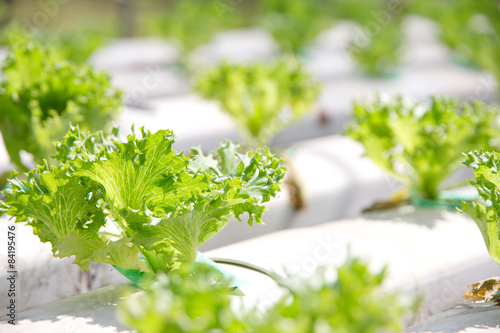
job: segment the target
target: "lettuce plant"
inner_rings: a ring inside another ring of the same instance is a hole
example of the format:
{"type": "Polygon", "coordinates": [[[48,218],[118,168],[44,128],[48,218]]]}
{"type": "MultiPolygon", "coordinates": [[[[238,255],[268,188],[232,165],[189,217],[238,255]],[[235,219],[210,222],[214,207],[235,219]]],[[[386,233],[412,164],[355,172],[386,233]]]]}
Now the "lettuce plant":
{"type": "Polygon", "coordinates": [[[310,0],[306,1],[300,0],[260,0],[262,15],[261,23],[274,37],[281,47],[284,52],[289,52],[297,54],[304,50],[305,47],[316,38],[319,33],[329,27],[331,20],[326,14],[326,7],[324,1],[318,0],[310,0]]]}
{"type": "Polygon", "coordinates": [[[500,44],[500,9],[496,0],[472,1],[462,1],[444,0],[439,2],[433,3],[423,0],[412,1],[409,5],[412,12],[427,16],[433,19],[440,25],[441,31],[441,38],[452,50],[457,58],[467,64],[482,67],[485,65],[485,61],[494,61],[485,59],[495,55],[486,51],[491,47],[500,44]]]}
{"type": "Polygon", "coordinates": [[[477,189],[480,196],[488,205],[463,202],[462,211],[473,218],[480,230],[488,250],[493,259],[500,264],[500,221],[499,217],[500,207],[500,175],[497,170],[500,164],[500,154],[496,152],[480,151],[475,151],[467,153],[464,164],[474,171],[474,178],[471,182],[477,189]]]}
{"type": "Polygon", "coordinates": [[[403,330],[402,318],[414,305],[406,304],[395,294],[381,292],[381,286],[386,276],[386,269],[378,273],[371,273],[365,263],[358,259],[351,259],[336,270],[337,280],[331,283],[325,276],[325,272],[320,269],[313,278],[306,280],[290,289],[290,295],[286,295],[267,311],[264,317],[255,328],[253,332],[273,332],[280,333],[291,332],[295,333],[310,332],[356,332],[373,333],[382,331],[386,332],[398,332],[403,330]]]}
{"type": "Polygon", "coordinates": [[[345,47],[355,62],[362,73],[368,76],[379,77],[389,76],[399,64],[400,58],[399,50],[403,43],[403,37],[401,24],[403,11],[407,5],[406,3],[401,3],[393,10],[388,10],[388,3],[384,0],[377,0],[363,1],[361,7],[359,2],[355,2],[347,0],[329,0],[332,14],[338,18],[354,21],[360,26],[355,31],[351,42],[345,47]]]}
{"type": "Polygon", "coordinates": [[[125,324],[140,333],[158,333],[169,332],[173,333],[196,332],[202,333],[207,332],[248,332],[249,324],[237,316],[230,306],[230,286],[227,280],[223,280],[217,283],[212,283],[221,279],[215,270],[206,266],[201,266],[193,273],[185,269],[178,270],[167,275],[159,275],[156,283],[150,285],[145,288],[144,293],[132,294],[138,290],[131,290],[118,305],[118,316],[125,324]]]}
{"type": "Polygon", "coordinates": [[[471,1],[463,1],[445,0],[437,2],[431,2],[423,0],[409,2],[410,10],[413,12],[430,17],[438,23],[441,29],[441,39],[449,46],[453,53],[453,58],[458,62],[469,66],[473,66],[490,72],[496,76],[497,79],[500,83],[500,66],[498,60],[498,55],[500,51],[500,8],[497,0],[471,1]]]}
{"type": "Polygon", "coordinates": [[[107,138],[101,133],[85,135],[73,126],[62,141],[57,144],[57,164],[49,166],[46,162],[26,174],[27,180],[21,182],[14,171],[10,180],[12,188],[3,192],[7,197],[2,205],[3,212],[16,218],[16,222],[27,222],[43,242],[50,242],[55,256],[62,257],[75,256],[74,263],[86,270],[92,261],[104,262],[125,269],[139,270],[148,275],[170,271],[185,265],[189,266],[196,259],[198,247],[222,229],[233,215],[239,220],[242,214],[248,213],[248,223],[260,223],[265,203],[279,191],[279,183],[285,173],[279,162],[267,149],[242,154],[238,153],[239,146],[228,142],[212,153],[205,155],[198,149],[194,149],[190,158],[171,150],[174,139],[173,132],[165,130],[152,133],[141,129],[141,139],[131,134],[124,143],[113,137],[107,138]],[[147,261],[138,258],[139,252],[147,261]]]}
{"type": "Polygon", "coordinates": [[[19,153],[24,150],[34,155],[35,161],[39,163],[55,154],[53,142],[61,140],[69,129],[70,123],[79,124],[83,131],[96,131],[104,128],[110,130],[112,121],[117,117],[122,103],[122,93],[112,88],[109,76],[105,73],[94,71],[91,67],[75,64],[61,60],[58,55],[32,42],[13,47],[2,67],[4,80],[0,85],[0,130],[11,160],[21,169],[27,171],[27,166],[23,165],[19,153]]]}
{"type": "Polygon", "coordinates": [[[110,38],[115,35],[109,28],[99,27],[100,26],[92,27],[87,26],[79,29],[74,29],[67,32],[62,32],[46,31],[40,38],[40,42],[50,46],[52,48],[64,59],[80,64],[84,64],[94,51],[105,44],[106,38],[110,38]]]}
{"type": "Polygon", "coordinates": [[[425,199],[436,200],[444,181],[460,167],[461,151],[469,151],[477,147],[490,147],[497,135],[496,124],[499,113],[497,107],[487,107],[478,102],[470,104],[451,99],[434,97],[430,106],[419,105],[399,97],[396,101],[383,102],[379,97],[374,103],[360,102],[354,104],[354,122],[348,130],[348,135],[362,143],[366,150],[366,155],[372,159],[374,163],[417,192],[417,196],[425,199]]]}
{"type": "MultiPolygon", "coordinates": [[[[364,36],[367,40],[365,44],[359,45],[353,40],[349,45],[347,49],[356,62],[362,73],[369,76],[380,77],[388,75],[399,65],[400,57],[399,50],[403,42],[401,23],[399,18],[394,18],[390,23],[381,28],[379,32],[364,36]]],[[[360,31],[368,31],[368,29],[364,28],[360,31]]]]}
{"type": "Polygon", "coordinates": [[[84,64],[93,52],[105,43],[106,37],[110,38],[115,35],[111,28],[100,25],[90,25],[90,23],[77,29],[64,30],[34,29],[29,30],[16,21],[12,21],[0,34],[0,43],[10,47],[15,47],[20,44],[26,44],[31,42],[35,42],[43,45],[47,48],[49,48],[63,60],[67,60],[79,64],[84,64]]]}
{"type": "Polygon", "coordinates": [[[196,87],[197,91],[206,99],[218,101],[224,111],[228,113],[246,133],[249,142],[255,146],[265,145],[272,139],[274,135],[293,122],[312,110],[320,91],[319,85],[312,82],[308,74],[304,70],[300,62],[290,58],[281,60],[270,64],[250,64],[240,65],[224,63],[202,75],[196,87]]]}
{"type": "Polygon", "coordinates": [[[158,283],[146,288],[145,292],[125,298],[118,306],[119,315],[126,324],[141,333],[178,332],[245,332],[286,333],[323,332],[354,332],[373,333],[382,331],[400,332],[403,326],[402,317],[412,309],[403,302],[401,298],[394,294],[380,291],[381,285],[385,277],[385,271],[375,274],[369,272],[366,265],[357,259],[352,259],[337,270],[338,279],[334,282],[328,281],[322,271],[318,272],[314,278],[300,283],[292,288],[274,305],[263,314],[253,311],[236,313],[230,306],[230,295],[227,283],[209,284],[210,271],[201,270],[192,275],[172,273],[168,277],[162,277],[158,283]]]}
{"type": "Polygon", "coordinates": [[[354,2],[350,0],[326,0],[327,6],[328,14],[338,19],[348,20],[353,21],[361,25],[365,25],[369,22],[374,20],[374,13],[378,14],[380,10],[386,9],[387,3],[385,0],[366,0],[354,2]]]}
{"type": "Polygon", "coordinates": [[[219,31],[225,28],[237,27],[240,23],[240,18],[234,10],[228,11],[223,2],[216,2],[209,0],[191,1],[193,0],[175,0],[168,9],[148,18],[149,31],[154,34],[171,39],[176,43],[181,54],[182,60],[186,63],[186,57],[190,54],[198,47],[208,42],[219,31]]]}

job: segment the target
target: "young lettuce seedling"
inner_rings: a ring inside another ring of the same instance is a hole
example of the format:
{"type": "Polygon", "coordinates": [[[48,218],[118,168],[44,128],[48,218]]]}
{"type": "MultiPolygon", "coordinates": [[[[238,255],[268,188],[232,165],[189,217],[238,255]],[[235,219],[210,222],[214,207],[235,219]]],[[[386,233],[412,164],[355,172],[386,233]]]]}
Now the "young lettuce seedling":
{"type": "Polygon", "coordinates": [[[137,289],[131,289],[126,296],[118,304],[117,315],[124,324],[140,333],[155,333],[224,332],[231,333],[238,332],[243,333],[248,331],[250,324],[238,316],[231,308],[231,287],[227,280],[223,280],[219,273],[212,267],[199,265],[194,271],[183,269],[172,272],[168,275],[160,274],[157,278],[157,282],[144,288],[144,293],[137,294],[137,289]]]}
{"type": "Polygon", "coordinates": [[[461,62],[470,65],[478,66],[486,70],[490,62],[492,66],[496,55],[490,52],[499,47],[500,41],[500,9],[496,0],[473,1],[462,1],[444,0],[439,2],[433,3],[423,0],[409,2],[410,10],[418,14],[427,16],[435,20],[439,25],[441,29],[440,34],[442,39],[451,49],[455,58],[461,62]]]}
{"type": "Polygon", "coordinates": [[[418,14],[427,16],[433,19],[440,25],[441,31],[441,38],[451,49],[453,58],[458,62],[469,66],[473,66],[492,73],[500,83],[500,64],[498,60],[498,55],[500,52],[500,8],[497,0],[471,1],[463,1],[445,0],[437,2],[431,2],[424,0],[408,2],[410,10],[418,14]]]}
{"type": "Polygon", "coordinates": [[[377,77],[382,77],[390,75],[399,64],[400,55],[399,50],[403,42],[403,38],[400,18],[395,18],[385,26],[377,33],[373,33],[364,37],[368,40],[359,45],[357,40],[348,45],[348,50],[350,54],[355,60],[362,73],[368,76],[377,77]]]}
{"type": "Polygon", "coordinates": [[[490,254],[495,261],[500,264],[500,222],[499,218],[500,206],[500,174],[497,172],[500,165],[500,154],[496,152],[480,151],[475,151],[467,153],[464,164],[474,171],[474,178],[471,182],[477,189],[480,196],[484,201],[490,203],[490,205],[476,204],[463,202],[462,211],[471,216],[479,228],[483,237],[487,248],[490,254]]]}
{"type": "Polygon", "coordinates": [[[27,180],[21,182],[14,171],[10,180],[12,188],[3,192],[7,197],[0,207],[2,212],[14,217],[17,222],[27,222],[43,242],[50,242],[55,256],[62,257],[75,256],[74,263],[86,270],[92,261],[107,263],[125,269],[139,270],[150,276],[160,272],[168,272],[184,265],[188,266],[195,261],[198,247],[220,231],[234,215],[238,220],[242,214],[248,213],[248,223],[259,222],[265,208],[263,204],[276,195],[285,172],[278,159],[272,156],[267,149],[240,154],[238,145],[227,142],[216,151],[205,156],[196,148],[189,158],[171,149],[174,139],[173,132],[166,130],[151,133],[141,128],[141,139],[131,134],[124,143],[113,137],[107,138],[101,133],[83,135],[77,127],[71,127],[63,141],[57,144],[56,164],[50,167],[46,162],[26,174],[27,180]],[[138,258],[139,252],[147,261],[138,258]]]}
{"type": "Polygon", "coordinates": [[[146,289],[144,293],[124,298],[118,307],[118,314],[124,323],[142,333],[179,332],[236,332],[265,333],[344,332],[362,332],[373,333],[383,331],[397,332],[402,330],[404,315],[414,310],[415,305],[406,303],[396,294],[381,291],[381,285],[385,278],[385,270],[377,274],[371,273],[363,262],[357,259],[352,259],[337,269],[337,280],[333,282],[327,280],[323,271],[319,270],[315,276],[296,285],[287,293],[264,313],[259,314],[257,310],[237,313],[230,307],[231,300],[227,283],[208,284],[213,273],[205,269],[189,274],[181,271],[172,273],[167,277],[162,276],[159,282],[146,289]]]}
{"type": "Polygon", "coordinates": [[[311,42],[317,37],[319,33],[329,27],[331,20],[327,14],[325,2],[320,0],[310,0],[306,1],[300,0],[260,0],[260,5],[262,13],[261,25],[269,31],[280,45],[284,52],[298,54],[311,42]]]}
{"type": "Polygon", "coordinates": [[[349,260],[342,266],[338,267],[336,271],[337,279],[333,282],[329,281],[324,270],[320,268],[312,278],[303,281],[290,289],[290,295],[286,295],[267,311],[262,321],[258,322],[253,331],[261,333],[268,332],[284,333],[289,331],[289,327],[295,328],[290,332],[330,332],[395,332],[402,331],[404,315],[415,310],[418,304],[416,299],[406,304],[397,294],[382,291],[381,287],[387,274],[385,269],[378,273],[371,273],[366,264],[362,260],[354,258],[349,260]]]}
{"type": "MultiPolygon", "coordinates": [[[[477,189],[480,196],[487,204],[463,202],[461,212],[469,215],[475,222],[479,228],[483,237],[486,247],[493,259],[500,265],[500,221],[499,217],[500,207],[500,176],[498,173],[498,167],[500,164],[500,154],[496,152],[480,151],[475,151],[465,154],[466,158],[464,164],[474,171],[474,178],[471,182],[477,189]]],[[[464,299],[473,302],[495,302],[500,305],[500,279],[496,277],[471,284],[469,290],[464,293],[464,299]]]]}
{"type": "Polygon", "coordinates": [[[378,23],[380,16],[384,14],[383,9],[387,10],[387,4],[386,0],[366,0],[355,2],[348,0],[325,0],[327,4],[328,14],[336,18],[344,20],[348,20],[356,22],[359,24],[364,25],[375,19],[378,23]]]}
{"type": "Polygon", "coordinates": [[[28,29],[17,21],[13,21],[1,31],[0,38],[0,44],[10,47],[15,47],[21,44],[27,44],[31,42],[36,42],[48,48],[62,60],[67,60],[79,64],[84,64],[93,52],[105,43],[106,38],[110,38],[116,36],[116,34],[111,27],[89,22],[79,28],[61,31],[49,29],[28,29]]]}
{"type": "Polygon", "coordinates": [[[320,91],[320,86],[312,81],[299,62],[290,58],[286,58],[271,64],[261,64],[239,65],[224,63],[202,75],[196,87],[201,96],[207,99],[218,101],[221,105],[223,110],[233,117],[238,124],[247,133],[247,141],[253,146],[258,147],[267,145],[276,134],[290,124],[312,110],[320,91]]]}
{"type": "Polygon", "coordinates": [[[10,53],[4,63],[2,69],[4,79],[0,86],[0,131],[12,162],[25,172],[29,168],[23,164],[20,157],[21,150],[31,153],[38,164],[45,159],[50,160],[55,153],[53,142],[61,140],[69,129],[70,123],[79,124],[82,131],[96,131],[104,128],[110,131],[112,121],[117,117],[122,103],[122,93],[112,88],[109,76],[105,73],[95,71],[90,67],[61,60],[59,56],[38,44],[28,43],[12,47],[10,53]]]}
{"type": "Polygon", "coordinates": [[[459,169],[462,151],[469,151],[477,147],[491,147],[492,140],[498,137],[498,131],[495,129],[499,114],[498,108],[485,106],[478,102],[470,104],[451,99],[433,97],[430,107],[410,102],[400,97],[394,101],[384,102],[379,98],[373,103],[359,102],[354,105],[354,122],[348,130],[348,135],[362,143],[366,150],[366,155],[372,159],[374,163],[416,192],[417,197],[433,200],[437,199],[443,183],[446,179],[459,169]]]}
{"type": "Polygon", "coordinates": [[[407,5],[405,2],[399,2],[397,8],[392,8],[388,10],[388,3],[384,0],[371,0],[361,1],[361,6],[359,1],[341,0],[327,0],[331,14],[339,19],[347,20],[356,22],[359,26],[353,30],[354,34],[351,37],[351,41],[345,48],[349,56],[353,58],[362,74],[372,77],[385,77],[393,74],[395,69],[399,63],[400,56],[398,51],[403,43],[402,29],[401,25],[402,17],[406,12],[405,9],[407,5]]]}
{"type": "Polygon", "coordinates": [[[241,20],[234,8],[228,9],[225,4],[207,0],[194,1],[190,0],[175,0],[169,9],[163,12],[151,16],[145,24],[150,26],[151,33],[167,38],[172,39],[176,44],[181,55],[181,60],[184,66],[188,66],[188,62],[187,57],[198,47],[208,42],[218,32],[226,28],[233,28],[239,26],[241,20]]]}

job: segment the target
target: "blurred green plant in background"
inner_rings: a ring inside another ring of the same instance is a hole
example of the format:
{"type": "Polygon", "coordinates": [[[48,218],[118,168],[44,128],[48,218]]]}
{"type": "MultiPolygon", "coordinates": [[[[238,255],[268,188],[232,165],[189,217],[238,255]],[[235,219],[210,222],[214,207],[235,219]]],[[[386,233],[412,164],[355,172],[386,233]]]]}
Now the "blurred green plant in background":
{"type": "Polygon", "coordinates": [[[36,42],[42,45],[46,48],[50,48],[52,52],[56,53],[61,59],[68,60],[78,64],[84,64],[90,56],[95,50],[104,45],[107,39],[116,36],[116,32],[113,31],[112,27],[103,25],[83,25],[68,31],[50,28],[51,29],[35,29],[30,31],[22,27],[19,22],[13,21],[6,27],[2,31],[0,35],[0,44],[12,47],[22,44],[26,44],[30,42],[36,42]]]}
{"type": "MultiPolygon", "coordinates": [[[[441,27],[443,39],[453,51],[455,60],[463,64],[473,65],[493,73],[500,79],[500,63],[497,59],[500,49],[500,9],[497,0],[446,0],[435,2],[427,0],[403,0],[398,2],[383,0],[255,0],[249,1],[205,0],[129,1],[133,6],[134,23],[138,19],[140,24],[134,26],[131,36],[158,36],[174,41],[181,54],[181,66],[188,70],[188,55],[198,47],[209,42],[218,31],[253,25],[258,25],[269,31],[281,46],[283,52],[307,55],[307,46],[323,31],[342,19],[354,21],[365,30],[370,30],[365,42],[351,44],[349,50],[363,72],[371,76],[386,76],[394,73],[393,69],[398,65],[398,50],[401,43],[401,20],[407,14],[419,14],[434,19],[441,27]],[[379,29],[373,29],[377,24],[379,29]]],[[[31,22],[28,30],[39,29],[40,42],[49,42],[57,48],[65,49],[64,54],[73,61],[80,62],[107,38],[116,36],[121,27],[126,26],[128,16],[122,15],[119,8],[122,1],[112,0],[103,1],[83,0],[59,5],[58,9],[42,27],[31,22]],[[96,22],[106,22],[106,29],[96,29],[96,22]],[[93,22],[87,22],[89,17],[95,18],[93,22]]],[[[8,10],[14,9],[9,16],[15,23],[25,25],[25,18],[32,20],[34,14],[41,13],[43,8],[34,1],[18,0],[8,10]]]]}
{"type": "Polygon", "coordinates": [[[119,303],[118,314],[122,321],[140,333],[189,332],[196,332],[203,333],[212,331],[229,332],[247,332],[250,324],[237,317],[230,307],[230,296],[231,290],[228,280],[223,280],[219,273],[208,266],[200,265],[194,273],[187,269],[183,269],[164,275],[158,275],[158,282],[146,287],[144,292],[137,294],[137,290],[131,289],[128,295],[119,303]]]}
{"type": "Polygon", "coordinates": [[[453,0],[445,0],[436,2],[423,0],[410,1],[409,9],[412,13],[416,13],[433,19],[438,23],[441,29],[441,38],[452,50],[455,61],[468,66],[474,66],[492,72],[496,77],[500,82],[500,61],[498,61],[500,52],[500,5],[498,1],[494,0],[484,0],[480,1],[466,0],[459,1],[453,0]]]}
{"type": "Polygon", "coordinates": [[[403,316],[415,310],[417,301],[405,302],[396,294],[382,291],[381,286],[386,276],[386,271],[374,274],[369,271],[365,263],[358,259],[351,259],[336,270],[337,277],[335,282],[328,279],[324,270],[319,270],[313,278],[301,281],[293,286],[282,286],[289,290],[283,297],[263,313],[241,309],[238,313],[230,308],[230,286],[224,282],[214,283],[213,273],[208,270],[203,270],[190,274],[186,272],[175,272],[163,277],[156,283],[146,288],[144,293],[130,294],[119,304],[118,311],[119,315],[125,323],[140,333],[183,332],[191,333],[214,332],[260,332],[264,333],[349,332],[363,333],[390,332],[400,332],[403,327],[403,316]]]}
{"type": "Polygon", "coordinates": [[[79,124],[83,131],[111,130],[111,122],[118,117],[122,102],[122,93],[112,88],[109,76],[103,72],[96,72],[90,67],[63,60],[58,52],[47,49],[38,44],[29,42],[12,47],[2,69],[4,80],[0,85],[0,131],[12,162],[23,171],[29,170],[29,166],[23,165],[20,155],[21,150],[33,154],[36,163],[42,163],[44,158],[50,160],[55,153],[54,141],[61,140],[69,129],[70,123],[79,124]]]}
{"type": "Polygon", "coordinates": [[[280,45],[283,52],[288,53],[300,54],[305,52],[305,48],[317,37],[319,33],[329,27],[333,23],[332,17],[327,14],[324,0],[310,0],[306,1],[300,0],[260,0],[260,13],[259,22],[265,29],[269,31],[280,45]]]}
{"type": "Polygon", "coordinates": [[[328,14],[338,19],[349,20],[353,21],[361,25],[365,24],[374,19],[373,12],[380,10],[387,4],[386,0],[358,0],[354,1],[350,0],[325,0],[327,4],[328,9],[328,14]]]}
{"type": "Polygon", "coordinates": [[[186,67],[188,63],[187,57],[198,47],[209,42],[214,35],[218,32],[225,29],[229,29],[241,26],[243,21],[237,10],[229,12],[212,0],[202,0],[198,1],[186,0],[174,0],[170,6],[156,13],[147,16],[147,21],[144,23],[149,34],[160,36],[174,42],[181,54],[181,60],[186,67]]]}
{"type": "Polygon", "coordinates": [[[273,63],[265,64],[236,65],[224,63],[200,76],[196,89],[202,97],[219,102],[223,110],[229,114],[246,133],[248,145],[255,147],[266,146],[277,133],[307,113],[313,111],[314,105],[320,91],[320,86],[312,81],[310,77],[305,71],[300,61],[292,58],[286,58],[273,63]]]}
{"type": "Polygon", "coordinates": [[[403,328],[403,316],[416,310],[418,302],[414,300],[405,304],[397,294],[382,291],[381,287],[387,274],[385,269],[378,273],[371,273],[365,263],[359,259],[349,259],[344,265],[337,268],[335,282],[328,281],[324,269],[319,269],[315,276],[298,284],[290,290],[290,295],[286,295],[270,308],[256,326],[254,331],[259,333],[272,332],[282,333],[289,332],[295,333],[316,332],[358,332],[363,333],[390,332],[400,332],[403,328]]]}
{"type": "Polygon", "coordinates": [[[447,0],[436,2],[432,2],[421,0],[411,2],[410,9],[414,13],[423,15],[433,19],[440,25],[442,39],[453,51],[457,60],[465,64],[481,66],[480,60],[483,47],[487,47],[499,38],[498,34],[500,25],[498,21],[499,9],[496,0],[470,1],[453,1],[447,0]]]}
{"type": "Polygon", "coordinates": [[[355,60],[362,73],[367,76],[380,77],[385,77],[390,76],[394,73],[400,62],[400,49],[403,42],[403,37],[401,29],[401,21],[395,19],[385,26],[380,28],[380,32],[371,34],[370,36],[366,35],[366,43],[363,45],[359,45],[355,42],[351,42],[348,48],[349,53],[355,60]]]}
{"type": "Polygon", "coordinates": [[[383,0],[375,1],[370,1],[328,0],[330,14],[338,19],[351,20],[360,26],[355,28],[352,40],[347,47],[348,54],[353,58],[361,72],[365,75],[376,77],[387,77],[393,75],[400,61],[400,49],[403,43],[402,24],[403,17],[406,12],[406,5],[404,1],[400,2],[395,5],[383,0]]]}
{"type": "Polygon", "coordinates": [[[485,106],[478,101],[471,104],[459,102],[459,100],[433,97],[430,107],[420,105],[400,97],[394,101],[384,101],[379,97],[374,103],[358,102],[354,104],[354,122],[348,129],[347,134],[364,145],[366,154],[377,165],[410,188],[416,191],[416,195],[424,199],[437,200],[443,183],[446,179],[459,169],[463,151],[469,151],[478,147],[490,148],[495,144],[494,139],[498,138],[498,119],[500,112],[497,106],[485,106]]]}

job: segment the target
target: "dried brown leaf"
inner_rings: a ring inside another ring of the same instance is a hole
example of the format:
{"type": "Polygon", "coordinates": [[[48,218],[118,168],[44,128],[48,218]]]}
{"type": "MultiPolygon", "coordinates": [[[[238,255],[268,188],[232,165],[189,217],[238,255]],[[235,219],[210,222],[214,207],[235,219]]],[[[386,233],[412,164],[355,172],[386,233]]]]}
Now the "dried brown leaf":
{"type": "Polygon", "coordinates": [[[480,281],[472,284],[469,286],[470,290],[467,290],[464,294],[464,301],[474,302],[500,302],[500,277],[495,277],[489,279],[480,281]]]}

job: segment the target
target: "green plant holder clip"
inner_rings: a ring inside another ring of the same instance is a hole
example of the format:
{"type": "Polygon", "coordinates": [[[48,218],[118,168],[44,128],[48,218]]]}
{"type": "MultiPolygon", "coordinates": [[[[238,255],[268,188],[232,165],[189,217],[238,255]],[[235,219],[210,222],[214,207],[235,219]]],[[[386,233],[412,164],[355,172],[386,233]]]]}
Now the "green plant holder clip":
{"type": "Polygon", "coordinates": [[[415,190],[411,190],[410,195],[410,204],[416,207],[428,208],[445,209],[453,211],[456,211],[457,208],[461,209],[462,205],[462,201],[471,202],[479,198],[478,197],[477,194],[471,194],[461,193],[456,191],[450,190],[444,190],[439,193],[437,200],[432,200],[418,197],[415,190]]]}
{"type": "Polygon", "coordinates": [[[113,265],[114,268],[125,277],[135,286],[139,288],[140,288],[142,279],[145,278],[145,274],[143,272],[136,270],[128,269],[124,269],[113,265]]]}
{"type": "Polygon", "coordinates": [[[306,61],[311,60],[312,56],[311,53],[311,49],[308,47],[301,47],[297,52],[297,56],[300,57],[301,60],[306,61]]]}
{"type": "Polygon", "coordinates": [[[359,75],[366,79],[373,80],[394,80],[401,76],[401,71],[397,68],[389,68],[377,74],[371,73],[363,69],[359,69],[358,71],[359,75]]]}
{"type": "Polygon", "coordinates": [[[450,58],[452,63],[460,67],[467,69],[472,69],[477,70],[479,69],[476,63],[459,52],[455,51],[453,51],[450,58]]]}

